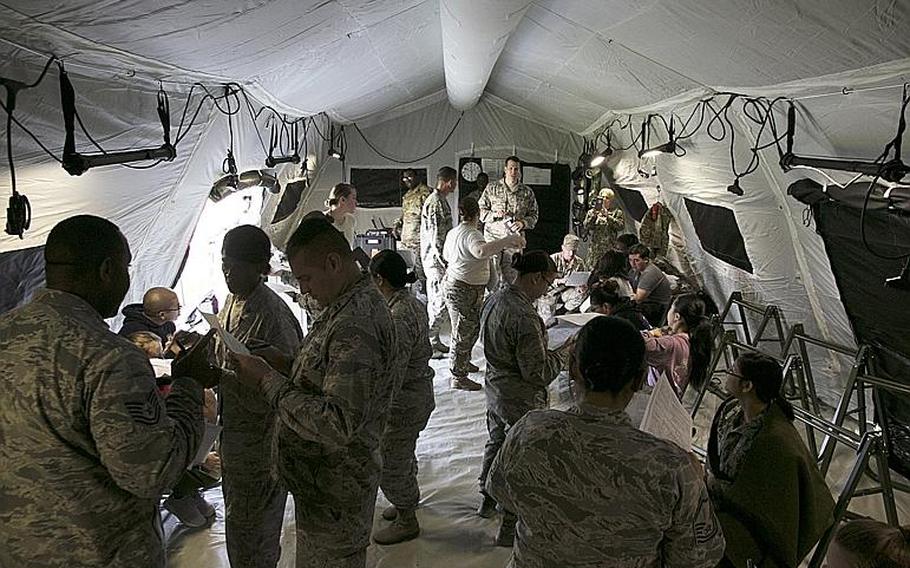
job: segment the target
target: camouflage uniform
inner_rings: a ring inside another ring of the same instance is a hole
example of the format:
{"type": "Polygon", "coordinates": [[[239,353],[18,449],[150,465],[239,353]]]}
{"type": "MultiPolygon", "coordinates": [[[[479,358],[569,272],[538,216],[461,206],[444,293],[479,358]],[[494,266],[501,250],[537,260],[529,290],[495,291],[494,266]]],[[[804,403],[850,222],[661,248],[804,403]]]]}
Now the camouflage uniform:
{"type": "Polygon", "coordinates": [[[491,295],[484,305],[481,317],[484,352],[487,363],[485,379],[486,387],[488,440],[485,446],[480,481],[483,490],[490,467],[510,428],[529,411],[547,407],[547,388],[566,363],[567,351],[560,349],[553,351],[547,349],[548,338],[543,324],[529,299],[514,285],[508,285],[491,295]]]}
{"type": "Polygon", "coordinates": [[[382,456],[382,469],[381,488],[387,499],[400,511],[412,510],[417,507],[420,495],[417,479],[417,460],[415,454],[416,442],[420,432],[424,429],[435,406],[433,384],[434,370],[427,364],[432,354],[432,348],[429,341],[427,317],[424,305],[404,289],[397,291],[388,301],[399,344],[394,354],[400,366],[399,382],[396,386],[381,446],[382,456]]]}
{"type": "Polygon", "coordinates": [[[319,316],[304,339],[289,379],[274,371],[262,379],[260,387],[267,401],[277,412],[278,420],[272,445],[280,478],[296,502],[296,567],[301,568],[363,567],[371,530],[381,466],[379,447],[399,367],[395,360],[396,333],[386,302],[366,274],[337,297],[319,316]]]}
{"type": "Polygon", "coordinates": [[[476,258],[470,250],[466,253],[464,246],[470,243],[485,244],[482,233],[474,226],[463,221],[447,235],[444,250],[445,258],[449,266],[445,288],[445,299],[451,324],[452,344],[450,354],[450,368],[453,375],[459,377],[466,377],[469,373],[467,366],[471,359],[471,354],[480,332],[480,314],[486,286],[489,279],[489,258],[476,258]]]}
{"type": "MultiPolygon", "coordinates": [[[[510,221],[525,221],[525,231],[531,230],[536,226],[539,217],[537,201],[532,189],[520,182],[515,188],[510,188],[502,179],[487,185],[479,201],[480,219],[484,228],[484,236],[487,241],[503,238],[511,232],[507,226],[510,221]],[[496,215],[501,211],[505,213],[504,218],[496,215]]],[[[505,249],[495,257],[492,266],[497,275],[491,277],[500,285],[514,282],[517,274],[511,267],[511,256],[520,249],[505,249]]]]}
{"type": "Polygon", "coordinates": [[[666,206],[660,206],[655,217],[654,212],[654,207],[646,213],[639,229],[639,238],[642,244],[647,245],[652,252],[652,258],[658,256],[667,256],[669,248],[669,227],[674,218],[666,206]]]}
{"type": "MultiPolygon", "coordinates": [[[[548,296],[552,297],[555,301],[557,295],[567,311],[571,312],[578,308],[583,302],[586,297],[586,293],[581,291],[578,287],[567,287],[562,284],[557,285],[555,283],[548,292],[548,296]]],[[[577,255],[573,255],[572,259],[566,261],[560,252],[549,255],[557,267],[558,279],[564,279],[574,272],[581,271],[587,271],[588,269],[585,259],[577,255]]]]}
{"type": "MultiPolygon", "coordinates": [[[[225,534],[230,564],[247,567],[275,567],[280,555],[279,542],[283,521],[287,492],[272,474],[271,440],[274,434],[275,414],[260,393],[236,380],[225,380],[220,387],[223,430],[220,447],[225,505],[225,534]]],[[[265,284],[259,284],[246,299],[230,294],[218,317],[222,326],[245,344],[269,344],[287,355],[296,355],[303,334],[296,318],[282,299],[265,284]]],[[[214,347],[216,361],[219,366],[228,367],[228,350],[216,335],[214,347]]]]}
{"type": "Polygon", "coordinates": [[[485,292],[485,285],[473,285],[451,278],[446,281],[445,294],[445,299],[450,319],[452,331],[452,343],[450,357],[450,369],[453,375],[465,377],[470,373],[466,365],[471,362],[471,354],[480,332],[480,313],[485,292]]]}
{"type": "Polygon", "coordinates": [[[164,567],[166,560],[158,505],[161,494],[181,476],[195,456],[203,431],[203,390],[193,379],[176,377],[166,401],[159,395],[153,371],[145,354],[125,339],[110,332],[99,313],[79,297],[62,291],[43,290],[29,305],[0,317],[0,498],[0,567],[164,567]]]}
{"type": "Polygon", "coordinates": [[[422,262],[427,281],[427,305],[429,321],[429,334],[432,343],[438,341],[439,330],[446,313],[444,296],[445,262],[443,256],[443,249],[446,235],[452,228],[451,208],[445,197],[441,196],[438,191],[434,191],[424,203],[421,215],[420,236],[420,242],[422,262]]]}
{"type": "Polygon", "coordinates": [[[603,214],[602,208],[590,209],[585,217],[584,226],[589,233],[590,243],[587,255],[589,265],[596,266],[601,257],[613,248],[616,238],[621,234],[625,227],[624,213],[619,209],[612,209],[603,214]]]}
{"type": "Polygon", "coordinates": [[[609,566],[613,567],[676,566],[691,568],[716,566],[723,555],[725,542],[703,481],[690,462],[689,456],[676,446],[633,428],[627,413],[580,404],[567,411],[547,410],[530,412],[512,428],[493,465],[487,485],[488,491],[507,509],[517,513],[516,537],[510,567],[521,568],[609,566]]]}
{"type": "Polygon", "coordinates": [[[432,192],[425,184],[421,183],[407,192],[402,197],[402,209],[400,242],[402,247],[410,251],[414,258],[414,270],[421,282],[425,282],[426,278],[422,267],[420,245],[421,214],[423,205],[426,199],[432,192]]]}

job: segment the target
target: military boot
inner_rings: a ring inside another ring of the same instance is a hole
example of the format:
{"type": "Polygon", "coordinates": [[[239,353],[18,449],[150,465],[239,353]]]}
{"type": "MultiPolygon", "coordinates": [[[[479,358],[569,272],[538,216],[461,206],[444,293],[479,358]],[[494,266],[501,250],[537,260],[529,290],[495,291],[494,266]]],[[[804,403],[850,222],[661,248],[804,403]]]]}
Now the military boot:
{"type": "Polygon", "coordinates": [[[390,545],[412,540],[418,537],[420,533],[420,528],[414,510],[398,510],[398,516],[390,525],[374,533],[373,539],[376,544],[383,545],[390,545]]]}

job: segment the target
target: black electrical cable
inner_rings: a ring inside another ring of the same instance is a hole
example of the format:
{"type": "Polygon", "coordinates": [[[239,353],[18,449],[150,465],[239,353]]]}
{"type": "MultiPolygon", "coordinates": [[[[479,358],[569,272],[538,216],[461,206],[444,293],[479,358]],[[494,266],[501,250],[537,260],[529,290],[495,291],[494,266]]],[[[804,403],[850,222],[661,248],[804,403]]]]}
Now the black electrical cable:
{"type": "MultiPolygon", "coordinates": [[[[330,141],[330,137],[323,134],[315,120],[316,117],[310,117],[310,122],[313,126],[316,131],[317,135],[324,141],[330,141]]],[[[331,119],[326,115],[324,115],[329,123],[331,123],[331,119]]]]}
{"type": "Polygon", "coordinates": [[[355,121],[353,125],[355,129],[367,145],[378,155],[392,162],[400,164],[412,164],[423,160],[433,155],[444,147],[454,133],[461,121],[464,115],[464,111],[462,111],[452,128],[441,143],[429,153],[423,156],[409,160],[400,160],[387,155],[374,146],[365,136],[355,121]]]}
{"type": "MultiPolygon", "coordinates": [[[[7,211],[6,229],[7,234],[18,236],[21,240],[24,236],[24,232],[30,228],[31,220],[31,207],[28,198],[18,192],[17,187],[12,145],[12,128],[18,92],[35,87],[40,84],[46,75],[51,64],[58,59],[52,55],[48,60],[39,76],[33,83],[27,84],[8,79],[2,79],[2,83],[6,91],[6,102],[3,107],[7,114],[6,128],[7,148],[7,155],[11,184],[11,194],[7,211]]],[[[37,138],[17,121],[14,121],[37,142],[37,138]]],[[[44,149],[43,144],[38,144],[44,149]]]]}
{"type": "Polygon", "coordinates": [[[897,134],[884,148],[883,153],[873,162],[880,164],[879,174],[872,179],[866,192],[860,216],[860,228],[861,238],[864,246],[872,255],[885,260],[902,260],[910,257],[910,252],[902,255],[888,255],[880,253],[872,248],[867,239],[865,218],[871,196],[876,186],[883,167],[891,150],[895,149],[895,159],[900,159],[899,151],[902,146],[902,141],[906,128],[906,120],[905,115],[907,106],[910,101],[910,94],[908,94],[908,85],[904,84],[897,134]]]}
{"type": "MultiPolygon", "coordinates": [[[[24,132],[29,135],[36,144],[50,157],[59,163],[62,163],[62,159],[56,155],[36,137],[37,136],[21,123],[15,116],[11,116],[12,122],[20,128],[24,132]]],[[[10,114],[5,104],[0,100],[0,106],[9,116],[10,114]]]]}
{"type": "Polygon", "coordinates": [[[256,123],[259,115],[265,107],[261,108],[254,116],[252,104],[246,92],[241,87],[241,93],[243,94],[250,117],[257,135],[257,137],[263,150],[267,156],[271,156],[272,154],[271,150],[266,151],[265,145],[256,123]]]}
{"type": "MultiPolygon", "coordinates": [[[[84,124],[77,110],[74,115],[78,124],[79,124],[80,128],[95,148],[99,150],[103,154],[108,154],[109,152],[104,149],[90,134],[84,124]]],[[[120,164],[121,166],[138,170],[150,169],[160,164],[165,160],[159,159],[152,163],[144,165],[120,164]]]]}

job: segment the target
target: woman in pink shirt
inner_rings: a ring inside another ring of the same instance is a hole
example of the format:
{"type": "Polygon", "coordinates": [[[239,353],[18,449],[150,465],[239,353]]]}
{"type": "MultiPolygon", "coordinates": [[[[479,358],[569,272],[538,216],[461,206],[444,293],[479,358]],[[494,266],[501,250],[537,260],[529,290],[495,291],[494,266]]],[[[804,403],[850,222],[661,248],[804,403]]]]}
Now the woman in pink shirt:
{"type": "Polygon", "coordinates": [[[690,382],[699,387],[705,381],[713,345],[711,325],[705,313],[706,306],[701,293],[690,293],[677,296],[667,314],[669,334],[660,329],[642,332],[646,347],[646,362],[654,371],[654,377],[664,371],[680,398],[690,382]]]}

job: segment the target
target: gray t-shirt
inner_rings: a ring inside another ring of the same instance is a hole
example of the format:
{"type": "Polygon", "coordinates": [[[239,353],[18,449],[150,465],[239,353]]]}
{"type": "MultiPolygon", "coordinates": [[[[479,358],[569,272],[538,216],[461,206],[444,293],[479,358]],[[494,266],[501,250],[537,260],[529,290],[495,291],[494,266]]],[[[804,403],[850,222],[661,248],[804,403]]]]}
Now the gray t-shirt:
{"type": "Polygon", "coordinates": [[[649,292],[649,294],[645,301],[649,303],[656,303],[666,305],[670,303],[671,295],[671,285],[665,274],[656,266],[650,262],[647,267],[641,272],[638,279],[637,288],[649,292]]]}

